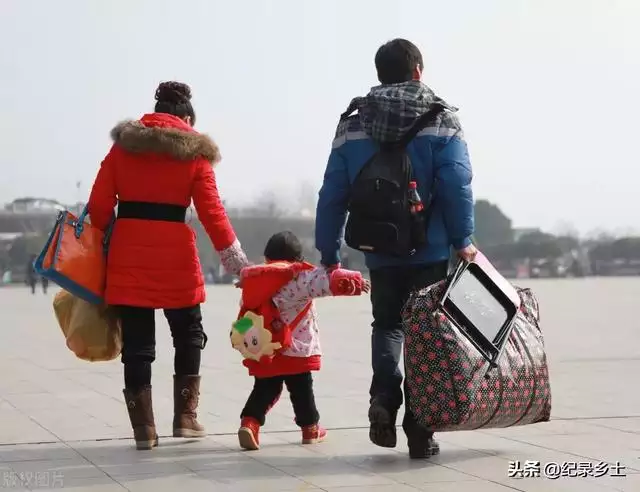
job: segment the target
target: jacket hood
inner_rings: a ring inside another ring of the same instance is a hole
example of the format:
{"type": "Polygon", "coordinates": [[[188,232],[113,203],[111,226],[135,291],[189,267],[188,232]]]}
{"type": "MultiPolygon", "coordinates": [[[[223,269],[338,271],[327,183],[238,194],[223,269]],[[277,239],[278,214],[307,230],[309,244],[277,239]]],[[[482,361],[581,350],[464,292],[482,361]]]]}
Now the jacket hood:
{"type": "Polygon", "coordinates": [[[419,81],[411,81],[395,84],[389,84],[373,87],[366,96],[355,98],[343,116],[348,116],[356,110],[363,129],[368,136],[379,142],[394,142],[399,140],[414,124],[418,118],[429,110],[433,104],[438,103],[454,113],[458,109],[449,105],[428,87],[419,81]]]}
{"type": "Polygon", "coordinates": [[[209,136],[197,132],[182,120],[176,116],[160,113],[145,114],[140,120],[130,120],[122,122],[115,126],[111,132],[111,136],[115,144],[132,153],[153,153],[169,155],[178,161],[191,161],[202,157],[215,165],[221,158],[218,146],[209,136]]]}
{"type": "Polygon", "coordinates": [[[279,290],[296,277],[300,272],[316,268],[312,265],[305,262],[297,262],[293,263],[285,262],[276,262],[260,265],[249,266],[243,269],[240,276],[240,280],[242,289],[242,304],[245,309],[254,309],[273,298],[279,290]]]}

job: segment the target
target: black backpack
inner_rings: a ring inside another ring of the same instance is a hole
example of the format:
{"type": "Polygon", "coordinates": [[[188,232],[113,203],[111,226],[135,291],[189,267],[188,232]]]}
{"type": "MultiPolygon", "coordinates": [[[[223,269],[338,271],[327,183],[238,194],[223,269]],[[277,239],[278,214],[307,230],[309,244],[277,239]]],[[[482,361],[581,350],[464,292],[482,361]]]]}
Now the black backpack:
{"type": "Polygon", "coordinates": [[[434,104],[398,142],[381,144],[379,149],[369,161],[367,161],[351,186],[348,208],[349,213],[345,231],[345,241],[349,247],[367,253],[373,253],[397,256],[409,256],[426,244],[426,222],[430,207],[423,199],[433,197],[433,192],[427,197],[422,197],[424,208],[422,212],[415,214],[411,212],[409,200],[409,183],[414,179],[412,166],[405,148],[419,132],[433,122],[445,108],[442,104],[434,104]]]}

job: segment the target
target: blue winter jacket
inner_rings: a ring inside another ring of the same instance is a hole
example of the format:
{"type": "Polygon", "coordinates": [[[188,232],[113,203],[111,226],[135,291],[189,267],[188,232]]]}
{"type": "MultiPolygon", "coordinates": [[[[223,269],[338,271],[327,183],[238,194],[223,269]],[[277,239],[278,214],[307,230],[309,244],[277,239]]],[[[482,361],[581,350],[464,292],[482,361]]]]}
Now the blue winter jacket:
{"type": "Polygon", "coordinates": [[[427,226],[428,244],[411,256],[401,257],[365,253],[367,268],[372,269],[393,266],[431,263],[449,259],[451,248],[460,249],[469,245],[474,231],[474,212],[471,186],[472,174],[466,142],[454,108],[447,105],[427,87],[419,82],[410,82],[401,84],[385,85],[373,88],[365,98],[355,98],[345,115],[355,108],[359,113],[341,120],[334,139],[317,205],[315,239],[324,265],[337,264],[340,260],[340,250],[345,225],[351,185],[364,165],[376,153],[378,141],[398,140],[435,101],[448,107],[435,121],[433,125],[422,130],[407,148],[421,197],[427,204],[433,190],[430,216],[427,226]]]}

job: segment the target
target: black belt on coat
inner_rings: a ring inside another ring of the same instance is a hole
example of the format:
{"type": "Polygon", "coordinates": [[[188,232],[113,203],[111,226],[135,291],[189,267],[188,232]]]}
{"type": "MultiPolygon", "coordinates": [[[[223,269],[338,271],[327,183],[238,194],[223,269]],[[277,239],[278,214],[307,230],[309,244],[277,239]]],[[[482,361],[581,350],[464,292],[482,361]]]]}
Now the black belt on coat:
{"type": "Polygon", "coordinates": [[[156,221],[179,222],[185,222],[187,207],[171,204],[130,201],[118,201],[117,219],[132,219],[156,221]]]}

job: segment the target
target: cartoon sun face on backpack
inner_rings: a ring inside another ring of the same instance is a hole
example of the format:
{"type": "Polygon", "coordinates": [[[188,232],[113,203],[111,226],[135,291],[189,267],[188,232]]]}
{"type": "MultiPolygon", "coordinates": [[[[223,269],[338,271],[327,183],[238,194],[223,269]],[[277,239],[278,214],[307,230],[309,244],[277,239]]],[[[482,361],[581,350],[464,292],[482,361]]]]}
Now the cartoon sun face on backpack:
{"type": "Polygon", "coordinates": [[[268,357],[274,355],[275,351],[281,348],[281,344],[276,342],[272,342],[272,333],[264,327],[264,318],[249,311],[244,316],[233,323],[230,335],[232,347],[242,354],[245,359],[252,359],[258,361],[264,356],[268,357]]]}

